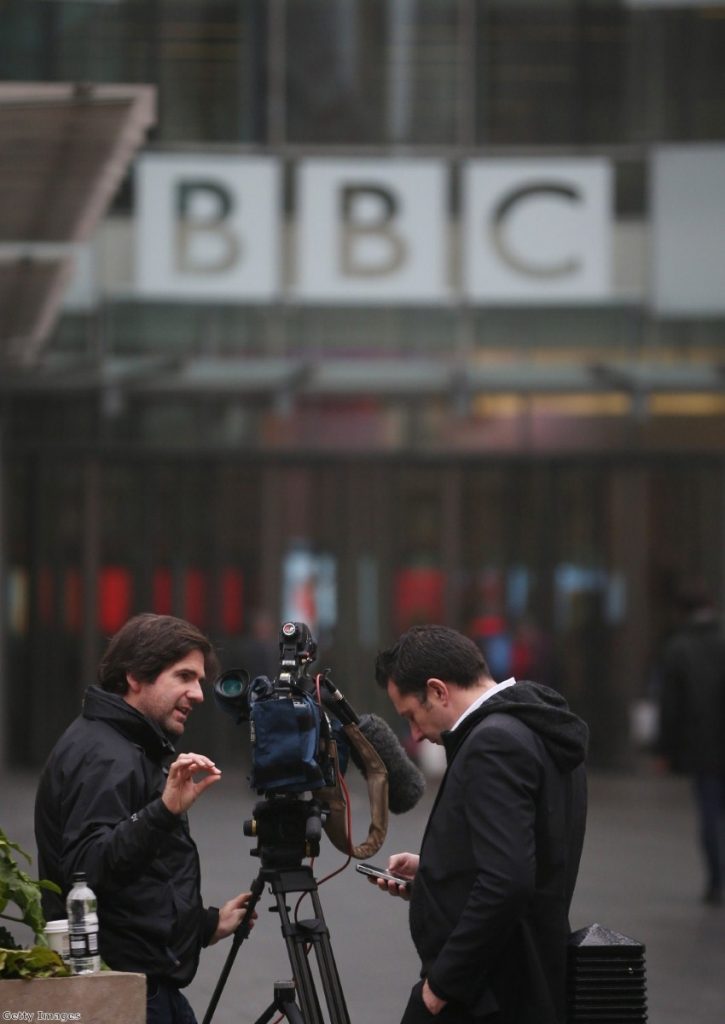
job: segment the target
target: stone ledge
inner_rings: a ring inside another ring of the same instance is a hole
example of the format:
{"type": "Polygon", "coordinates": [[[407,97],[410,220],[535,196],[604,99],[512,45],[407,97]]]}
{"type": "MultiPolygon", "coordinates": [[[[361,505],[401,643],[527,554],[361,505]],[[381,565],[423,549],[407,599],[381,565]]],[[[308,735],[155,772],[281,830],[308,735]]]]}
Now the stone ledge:
{"type": "Polygon", "coordinates": [[[146,1024],[146,977],[142,974],[104,971],[93,975],[78,975],[69,977],[25,980],[0,980],[0,1024],[17,1021],[27,1024],[53,1024],[60,1021],[64,1024],[146,1024]]]}

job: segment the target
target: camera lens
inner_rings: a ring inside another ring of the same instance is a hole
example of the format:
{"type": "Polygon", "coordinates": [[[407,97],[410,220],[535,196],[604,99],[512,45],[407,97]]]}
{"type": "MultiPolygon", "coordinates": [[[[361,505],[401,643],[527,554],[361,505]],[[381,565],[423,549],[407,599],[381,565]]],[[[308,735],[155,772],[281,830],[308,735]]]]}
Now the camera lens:
{"type": "Polygon", "coordinates": [[[248,694],[249,686],[249,673],[243,669],[232,669],[222,674],[214,683],[214,696],[217,703],[222,709],[232,715],[239,722],[247,719],[249,714],[248,694]]]}
{"type": "Polygon", "coordinates": [[[234,670],[233,674],[222,676],[218,682],[218,691],[221,696],[232,699],[237,698],[243,694],[249,679],[240,678],[234,670]]]}

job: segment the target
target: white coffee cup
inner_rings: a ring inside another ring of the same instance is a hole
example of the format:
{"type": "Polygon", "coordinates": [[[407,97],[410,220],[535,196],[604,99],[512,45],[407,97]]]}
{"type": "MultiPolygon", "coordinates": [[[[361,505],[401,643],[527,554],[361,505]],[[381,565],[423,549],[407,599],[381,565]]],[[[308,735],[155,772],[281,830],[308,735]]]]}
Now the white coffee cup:
{"type": "Polygon", "coordinates": [[[45,934],[49,947],[59,953],[66,963],[69,959],[68,919],[48,921],[45,928],[45,934]]]}

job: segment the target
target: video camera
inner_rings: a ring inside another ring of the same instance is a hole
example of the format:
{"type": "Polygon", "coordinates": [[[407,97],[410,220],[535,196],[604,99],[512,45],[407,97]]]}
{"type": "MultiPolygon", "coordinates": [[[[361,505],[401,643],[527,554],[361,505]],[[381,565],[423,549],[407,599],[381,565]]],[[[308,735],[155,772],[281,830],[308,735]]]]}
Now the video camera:
{"type": "Polygon", "coordinates": [[[252,680],[244,669],[228,670],[214,684],[215,700],[240,723],[249,720],[252,752],[251,786],[266,798],[255,805],[253,818],[244,822],[244,834],[258,837],[258,847],[253,852],[269,866],[287,865],[317,854],[323,826],[334,845],[344,853],[364,860],[380,848],[388,828],[388,774],[384,761],[358,727],[360,719],[324,672],[311,679],[309,670],[318,648],[308,627],[302,623],[285,621],[280,630],[280,661],[278,674],[273,680],[261,675],[252,680]],[[367,839],[354,847],[350,833],[347,798],[342,778],[349,749],[367,781],[371,820],[367,839]]]}
{"type": "Polygon", "coordinates": [[[249,720],[252,752],[251,786],[266,798],[254,807],[254,817],[243,825],[245,834],[259,837],[259,847],[253,851],[269,864],[287,864],[306,856],[317,856],[322,828],[339,851],[364,861],[380,849],[387,833],[388,812],[403,813],[415,805],[426,788],[423,774],[409,759],[390,727],[375,714],[358,715],[324,671],[310,677],[310,667],[316,658],[317,646],[307,624],[287,621],[280,628],[280,659],[278,675],[272,680],[262,675],[251,680],[244,668],[225,671],[214,684],[215,701],[239,723],[249,720]],[[344,780],[348,753],[366,780],[370,812],[368,835],[360,844],[352,843],[348,798],[344,780]]]}
{"type": "Polygon", "coordinates": [[[280,629],[279,642],[280,655],[279,672],[275,679],[259,676],[252,680],[244,669],[233,669],[222,674],[213,685],[216,702],[239,723],[249,720],[253,759],[250,785],[262,795],[296,794],[336,785],[336,768],[331,749],[332,727],[323,710],[321,697],[309,675],[309,668],[316,658],[317,646],[307,625],[296,622],[285,622],[280,629]]]}

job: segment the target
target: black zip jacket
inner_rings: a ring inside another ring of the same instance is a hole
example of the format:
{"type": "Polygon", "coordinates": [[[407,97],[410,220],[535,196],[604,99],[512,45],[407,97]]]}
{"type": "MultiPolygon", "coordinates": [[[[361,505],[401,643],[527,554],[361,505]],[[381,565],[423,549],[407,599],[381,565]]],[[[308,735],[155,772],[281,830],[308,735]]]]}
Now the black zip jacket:
{"type": "Polygon", "coordinates": [[[496,1017],[497,1024],[560,1024],[565,1018],[565,975],[570,905],[582,848],[586,811],[586,784],[583,765],[589,731],[554,690],[521,681],[491,697],[442,738],[449,763],[426,828],[410,904],[411,933],[432,991],[459,1009],[460,1019],[496,1017]]]}
{"type": "Polygon", "coordinates": [[[44,892],[43,909],[48,920],[66,917],[64,902],[75,871],[84,871],[98,899],[100,952],[104,961],[114,970],[138,972],[165,979],[182,988],[190,982],[196,971],[201,947],[209,941],[218,924],[218,910],[203,907],[200,892],[200,871],[197,850],[189,832],[186,816],[172,815],[160,799],[166,779],[165,765],[175,751],[164,731],[121,698],[92,686],[86,691],[82,712],[57,742],[43,770],[36,797],[35,824],[40,876],[58,883],[63,897],[44,892]]]}

